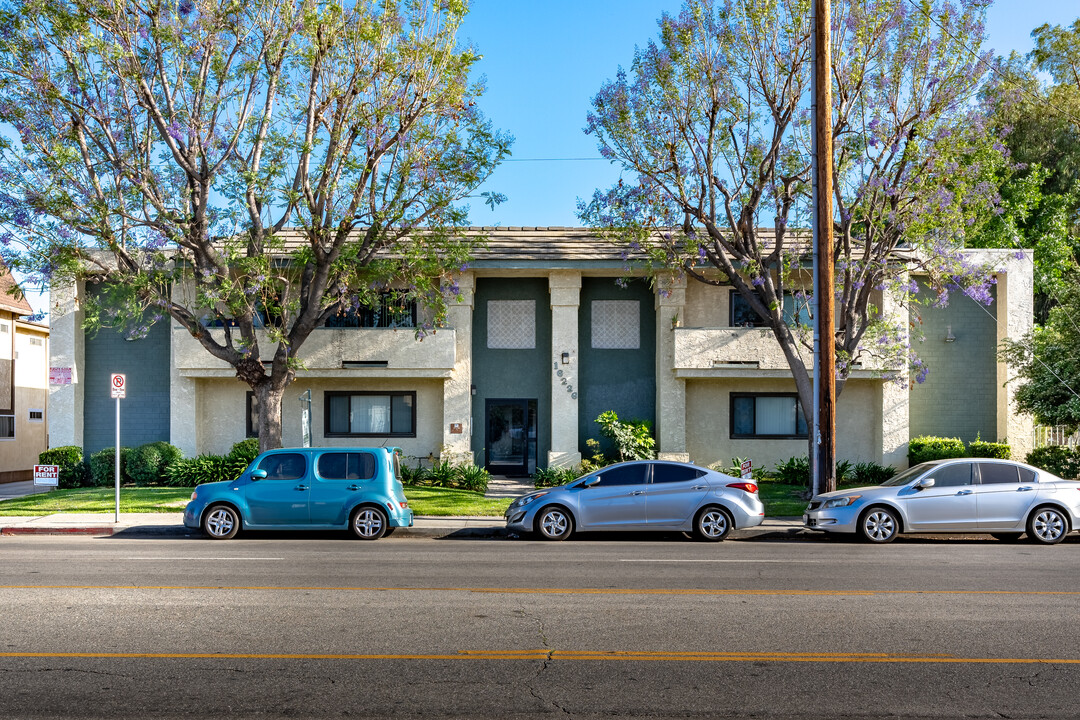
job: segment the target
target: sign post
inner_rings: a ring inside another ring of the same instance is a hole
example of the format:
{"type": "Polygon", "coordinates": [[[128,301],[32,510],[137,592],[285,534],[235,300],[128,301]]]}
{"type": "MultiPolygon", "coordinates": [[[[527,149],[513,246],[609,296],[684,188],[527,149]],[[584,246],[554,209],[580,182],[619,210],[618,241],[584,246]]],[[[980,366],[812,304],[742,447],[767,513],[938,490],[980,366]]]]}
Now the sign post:
{"type": "Polygon", "coordinates": [[[120,439],[120,400],[126,397],[126,375],[114,373],[110,379],[111,396],[116,399],[116,425],[115,466],[114,470],[115,484],[115,513],[114,522],[119,522],[121,458],[120,439]]]}
{"type": "Polygon", "coordinates": [[[309,389],[299,396],[302,410],[301,425],[302,423],[302,438],[303,448],[311,447],[312,438],[311,417],[311,406],[312,398],[310,389],[309,389]]]}

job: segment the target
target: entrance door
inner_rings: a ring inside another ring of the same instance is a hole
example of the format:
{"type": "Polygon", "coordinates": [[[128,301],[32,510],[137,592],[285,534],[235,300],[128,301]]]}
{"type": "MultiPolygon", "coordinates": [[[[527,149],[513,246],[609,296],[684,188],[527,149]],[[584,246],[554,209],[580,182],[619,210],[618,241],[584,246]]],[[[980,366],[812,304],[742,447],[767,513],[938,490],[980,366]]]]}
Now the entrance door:
{"type": "Polygon", "coordinates": [[[536,432],[537,419],[536,400],[522,399],[487,399],[486,404],[486,468],[491,474],[514,475],[528,475],[535,470],[537,441],[536,432]]]}

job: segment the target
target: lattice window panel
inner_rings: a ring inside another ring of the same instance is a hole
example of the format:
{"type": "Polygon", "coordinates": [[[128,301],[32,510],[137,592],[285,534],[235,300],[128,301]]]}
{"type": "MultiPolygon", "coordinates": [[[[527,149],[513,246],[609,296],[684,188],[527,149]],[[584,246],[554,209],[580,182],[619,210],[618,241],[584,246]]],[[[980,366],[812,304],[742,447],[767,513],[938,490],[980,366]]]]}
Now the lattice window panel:
{"type": "Polygon", "coordinates": [[[592,349],[640,349],[640,301],[606,300],[592,301],[591,323],[592,349]]]}
{"type": "Polygon", "coordinates": [[[493,300],[488,302],[487,335],[487,348],[492,349],[534,349],[536,345],[536,309],[535,300],[493,300]]]}

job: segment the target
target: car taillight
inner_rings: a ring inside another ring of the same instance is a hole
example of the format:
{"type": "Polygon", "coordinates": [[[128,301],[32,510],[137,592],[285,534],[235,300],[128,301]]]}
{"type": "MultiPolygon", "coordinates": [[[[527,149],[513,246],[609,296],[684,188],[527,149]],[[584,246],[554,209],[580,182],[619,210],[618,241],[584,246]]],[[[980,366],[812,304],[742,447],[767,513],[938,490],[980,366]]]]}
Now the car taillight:
{"type": "Polygon", "coordinates": [[[743,482],[738,482],[736,483],[731,483],[727,484],[727,487],[739,489],[749,493],[756,494],[758,491],[758,487],[755,483],[743,482]]]}
{"type": "Polygon", "coordinates": [[[402,509],[407,509],[408,507],[408,502],[406,501],[403,501],[398,503],[402,509]]]}

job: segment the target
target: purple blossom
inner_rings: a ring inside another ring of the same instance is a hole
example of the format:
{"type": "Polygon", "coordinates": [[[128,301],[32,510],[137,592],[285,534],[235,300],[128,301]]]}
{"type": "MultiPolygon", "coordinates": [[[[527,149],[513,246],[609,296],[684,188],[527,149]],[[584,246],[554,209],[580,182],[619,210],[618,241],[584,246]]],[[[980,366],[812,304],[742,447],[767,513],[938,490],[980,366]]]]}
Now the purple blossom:
{"type": "Polygon", "coordinates": [[[194,8],[194,4],[192,0],[180,0],[177,7],[178,11],[181,16],[186,17],[192,12],[194,8]]]}
{"type": "Polygon", "coordinates": [[[754,287],[760,287],[764,285],[764,279],[759,276],[753,278],[751,282],[754,287]]]}

